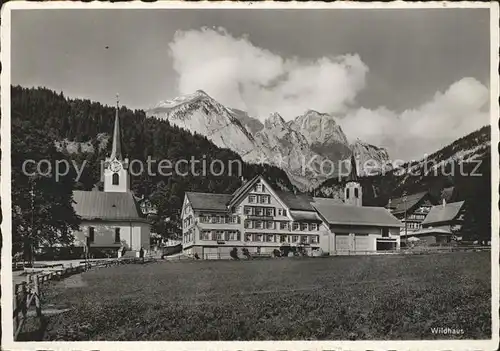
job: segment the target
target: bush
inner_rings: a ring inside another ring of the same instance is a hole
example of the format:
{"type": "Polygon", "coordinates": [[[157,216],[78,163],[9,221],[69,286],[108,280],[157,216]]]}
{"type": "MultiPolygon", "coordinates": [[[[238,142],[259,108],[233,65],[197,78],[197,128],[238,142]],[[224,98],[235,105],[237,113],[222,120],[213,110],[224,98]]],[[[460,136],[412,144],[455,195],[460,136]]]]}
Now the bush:
{"type": "Polygon", "coordinates": [[[230,252],[230,256],[235,260],[239,260],[238,253],[238,252],[237,248],[233,248],[230,252]]]}

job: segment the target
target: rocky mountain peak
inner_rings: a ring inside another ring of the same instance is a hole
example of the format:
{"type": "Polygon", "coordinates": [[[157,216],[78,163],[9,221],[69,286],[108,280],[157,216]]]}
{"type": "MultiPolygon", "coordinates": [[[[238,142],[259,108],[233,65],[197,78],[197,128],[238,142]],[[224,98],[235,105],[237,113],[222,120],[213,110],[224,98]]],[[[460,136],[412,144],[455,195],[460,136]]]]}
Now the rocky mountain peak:
{"type": "Polygon", "coordinates": [[[270,114],[270,116],[266,119],[264,123],[264,127],[268,129],[272,129],[278,127],[284,128],[286,124],[285,120],[282,117],[279,113],[275,112],[270,114]]]}

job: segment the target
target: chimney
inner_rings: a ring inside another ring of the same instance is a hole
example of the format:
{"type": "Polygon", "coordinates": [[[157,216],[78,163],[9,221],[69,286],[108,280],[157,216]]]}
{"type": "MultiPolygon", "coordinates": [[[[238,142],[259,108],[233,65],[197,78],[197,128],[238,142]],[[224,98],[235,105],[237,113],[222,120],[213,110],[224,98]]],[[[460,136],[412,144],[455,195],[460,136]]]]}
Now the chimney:
{"type": "Polygon", "coordinates": [[[392,213],[392,207],[391,209],[392,204],[391,203],[391,199],[388,200],[387,210],[391,213],[392,213]]]}
{"type": "Polygon", "coordinates": [[[442,201],[442,206],[445,207],[446,205],[446,200],[444,197],[442,201]]]}

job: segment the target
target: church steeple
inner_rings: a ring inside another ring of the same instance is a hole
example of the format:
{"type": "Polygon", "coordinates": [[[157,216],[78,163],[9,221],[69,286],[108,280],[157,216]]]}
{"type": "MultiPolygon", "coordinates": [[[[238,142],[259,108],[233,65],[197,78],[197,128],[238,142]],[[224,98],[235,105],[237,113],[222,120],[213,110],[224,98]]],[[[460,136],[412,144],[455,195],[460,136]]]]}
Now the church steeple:
{"type": "Polygon", "coordinates": [[[349,205],[356,206],[362,206],[362,188],[358,180],[358,176],[355,158],[353,153],[351,157],[351,166],[344,192],[344,198],[345,198],[344,202],[349,205]]]}
{"type": "Polygon", "coordinates": [[[104,173],[104,192],[130,192],[130,179],[128,171],[129,164],[129,160],[122,155],[120,126],[119,119],[119,108],[118,93],[117,96],[117,101],[115,121],[113,133],[112,148],[110,157],[106,158],[104,173]]]}
{"type": "Polygon", "coordinates": [[[354,152],[351,156],[351,166],[349,175],[347,181],[350,182],[358,182],[358,177],[356,163],[354,155],[354,152]]]}
{"type": "Polygon", "coordinates": [[[112,151],[110,157],[111,160],[115,159],[122,160],[121,141],[121,137],[119,119],[119,96],[117,93],[116,111],[114,127],[112,145],[112,151]]]}

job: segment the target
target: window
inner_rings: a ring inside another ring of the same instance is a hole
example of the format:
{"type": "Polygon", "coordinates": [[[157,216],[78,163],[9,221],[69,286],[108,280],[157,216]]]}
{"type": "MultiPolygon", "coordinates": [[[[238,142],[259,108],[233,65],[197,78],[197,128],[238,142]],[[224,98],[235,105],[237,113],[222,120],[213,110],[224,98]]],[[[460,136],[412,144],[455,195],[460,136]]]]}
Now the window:
{"type": "Polygon", "coordinates": [[[307,231],[308,229],[308,224],[306,223],[301,223],[300,228],[301,226],[301,231],[307,231]]]}
{"type": "Polygon", "coordinates": [[[263,216],[264,214],[264,209],[260,207],[256,209],[256,212],[258,216],[263,216]]]}
{"type": "Polygon", "coordinates": [[[315,235],[311,237],[311,243],[312,243],[316,244],[319,243],[319,236],[315,235]]]}
{"type": "Polygon", "coordinates": [[[282,243],[287,241],[287,236],[285,235],[281,235],[280,238],[280,242],[282,243]]]}
{"type": "Polygon", "coordinates": [[[95,228],[93,227],[89,227],[89,231],[88,240],[90,243],[93,243],[95,239],[95,228]]]}
{"type": "Polygon", "coordinates": [[[246,220],[245,223],[245,228],[254,228],[254,224],[253,221],[249,220],[246,220]]]}
{"type": "Polygon", "coordinates": [[[263,227],[263,225],[262,221],[256,221],[255,224],[255,228],[260,229],[264,228],[263,227]]]}
{"type": "Polygon", "coordinates": [[[251,239],[252,235],[250,233],[246,233],[245,236],[245,241],[251,241],[251,239]]]}
{"type": "Polygon", "coordinates": [[[210,240],[210,236],[211,232],[209,231],[202,231],[201,234],[201,240],[210,240]]]}
{"type": "Polygon", "coordinates": [[[283,211],[283,216],[287,216],[287,212],[284,208],[283,211]]]}
{"type": "Polygon", "coordinates": [[[358,198],[359,194],[359,190],[360,189],[356,188],[354,190],[354,197],[357,198],[358,198]]]}
{"type": "Polygon", "coordinates": [[[224,231],[216,231],[216,240],[224,240],[224,231]]]}
{"type": "Polygon", "coordinates": [[[387,228],[382,228],[382,237],[389,237],[389,229],[387,228]]]}
{"type": "Polygon", "coordinates": [[[254,234],[254,241],[259,242],[261,242],[263,238],[263,235],[261,234],[254,234]]]}
{"type": "Polygon", "coordinates": [[[317,223],[310,223],[310,230],[312,231],[316,231],[318,230],[318,226],[317,223]]]}
{"type": "Polygon", "coordinates": [[[302,236],[301,237],[301,242],[303,243],[307,243],[308,241],[308,236],[304,235],[302,236]]]}
{"type": "Polygon", "coordinates": [[[119,174],[117,173],[113,173],[112,178],[112,184],[114,185],[118,185],[119,183],[119,174]]]}
{"type": "Polygon", "coordinates": [[[260,183],[256,185],[256,191],[258,192],[262,192],[263,190],[263,188],[262,183],[261,185],[260,183]]]}
{"type": "Polygon", "coordinates": [[[274,222],[272,221],[267,221],[267,229],[274,229],[274,222]]]}
{"type": "Polygon", "coordinates": [[[115,228],[115,243],[119,243],[121,242],[120,235],[120,228],[115,228]]]}
{"type": "Polygon", "coordinates": [[[266,215],[269,216],[274,216],[274,208],[266,208],[266,215]]]}
{"type": "Polygon", "coordinates": [[[249,203],[255,203],[256,201],[256,196],[254,195],[250,195],[249,198],[249,203]]]}
{"type": "Polygon", "coordinates": [[[245,215],[252,215],[253,213],[253,208],[251,207],[246,206],[244,209],[245,213],[245,215]]]}
{"type": "Polygon", "coordinates": [[[228,241],[229,240],[233,241],[236,240],[236,231],[229,231],[228,241]]]}
{"type": "Polygon", "coordinates": [[[351,189],[347,188],[346,191],[346,199],[349,199],[349,190],[351,189]]]}
{"type": "Polygon", "coordinates": [[[269,204],[270,202],[270,196],[268,195],[264,195],[260,196],[260,203],[265,204],[269,204]]]}
{"type": "Polygon", "coordinates": [[[295,222],[293,223],[293,227],[292,227],[294,231],[299,230],[299,223],[295,222]]]}
{"type": "Polygon", "coordinates": [[[282,209],[278,209],[277,214],[278,212],[278,216],[282,216],[283,214],[282,209]]]}
{"type": "Polygon", "coordinates": [[[273,242],[274,240],[274,236],[273,234],[269,234],[267,235],[266,236],[266,242],[273,242]]]}
{"type": "Polygon", "coordinates": [[[298,242],[299,238],[299,236],[295,235],[292,236],[292,241],[293,243],[298,242]]]}
{"type": "Polygon", "coordinates": [[[282,230],[286,230],[287,228],[287,223],[285,222],[280,222],[280,229],[282,230]]]}

